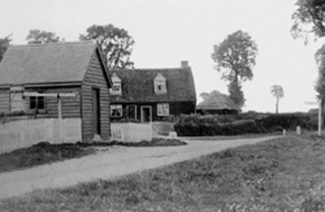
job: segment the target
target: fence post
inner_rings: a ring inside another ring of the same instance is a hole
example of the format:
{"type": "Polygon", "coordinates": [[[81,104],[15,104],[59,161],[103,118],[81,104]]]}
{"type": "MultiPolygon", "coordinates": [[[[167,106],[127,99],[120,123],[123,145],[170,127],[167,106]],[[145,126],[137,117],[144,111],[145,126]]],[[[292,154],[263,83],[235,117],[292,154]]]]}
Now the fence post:
{"type": "Polygon", "coordinates": [[[296,133],[297,135],[301,135],[301,128],[302,127],[298,126],[296,128],[296,133]]]}
{"type": "Polygon", "coordinates": [[[287,130],[283,129],[283,136],[286,136],[286,131],[287,130]]]}

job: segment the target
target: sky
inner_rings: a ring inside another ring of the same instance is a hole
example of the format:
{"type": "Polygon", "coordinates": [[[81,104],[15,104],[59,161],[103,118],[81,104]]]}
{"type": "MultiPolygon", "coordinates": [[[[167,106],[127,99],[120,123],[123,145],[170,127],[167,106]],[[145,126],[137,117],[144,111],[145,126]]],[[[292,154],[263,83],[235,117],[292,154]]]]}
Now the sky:
{"type": "Polygon", "coordinates": [[[321,47],[322,40],[310,41],[306,46],[303,39],[293,39],[290,33],[292,23],[291,16],[295,9],[295,0],[182,0],[27,0],[0,0],[0,38],[12,34],[12,44],[27,44],[26,37],[30,29],[39,29],[54,32],[67,41],[77,41],[80,34],[85,33],[86,29],[93,24],[102,25],[112,24],[118,27],[126,29],[135,41],[131,59],[135,64],[135,68],[163,68],[180,67],[181,60],[187,60],[193,71],[198,102],[202,101],[198,94],[215,90],[228,94],[226,81],[221,80],[221,74],[214,69],[214,63],[211,57],[214,45],[220,43],[230,34],[240,29],[250,34],[258,47],[258,54],[256,58],[256,65],[253,69],[253,80],[244,82],[243,89],[246,101],[243,111],[275,112],[275,100],[270,91],[272,85],[279,84],[284,88],[284,98],[280,100],[280,112],[286,112],[307,111],[311,108],[317,106],[306,104],[306,102],[316,102],[316,94],[314,87],[318,72],[314,57],[316,50],[321,47]]]}

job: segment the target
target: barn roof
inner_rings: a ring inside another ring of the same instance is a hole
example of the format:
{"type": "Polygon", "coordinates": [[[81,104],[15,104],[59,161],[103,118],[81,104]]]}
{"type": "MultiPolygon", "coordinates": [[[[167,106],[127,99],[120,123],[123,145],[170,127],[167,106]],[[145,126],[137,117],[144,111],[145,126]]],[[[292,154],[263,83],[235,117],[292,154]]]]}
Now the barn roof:
{"type": "MultiPolygon", "coordinates": [[[[0,85],[24,85],[28,84],[51,83],[81,82],[83,79],[92,55],[98,50],[96,43],[92,41],[84,41],[82,42],[69,42],[50,44],[38,44],[10,46],[7,50],[0,65],[0,85]]],[[[107,73],[105,69],[105,74],[107,77],[107,73]]]]}
{"type": "Polygon", "coordinates": [[[208,94],[206,93],[202,95],[204,100],[197,105],[197,110],[240,110],[240,107],[236,104],[225,94],[223,94],[216,90],[214,90],[208,94]]]}
{"type": "Polygon", "coordinates": [[[182,68],[176,68],[154,69],[138,69],[116,70],[110,71],[112,76],[114,72],[121,79],[122,83],[122,95],[111,95],[111,103],[144,102],[158,102],[189,101],[196,102],[196,94],[195,90],[194,81],[191,69],[188,67],[184,67],[182,68]],[[167,92],[166,94],[155,94],[154,87],[154,79],[160,74],[166,78],[167,92]]]}

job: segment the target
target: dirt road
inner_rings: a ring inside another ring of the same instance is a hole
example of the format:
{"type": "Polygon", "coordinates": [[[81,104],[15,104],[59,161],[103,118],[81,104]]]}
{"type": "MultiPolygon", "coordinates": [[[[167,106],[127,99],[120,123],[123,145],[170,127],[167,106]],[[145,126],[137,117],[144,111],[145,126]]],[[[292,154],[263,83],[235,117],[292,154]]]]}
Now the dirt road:
{"type": "Polygon", "coordinates": [[[232,147],[248,144],[252,144],[274,138],[277,136],[268,136],[270,137],[215,141],[211,138],[205,141],[192,139],[188,140],[189,145],[184,146],[168,147],[122,147],[112,148],[107,151],[100,151],[96,154],[77,159],[73,159],[23,170],[4,173],[0,173],[0,199],[20,195],[38,189],[54,188],[72,186],[78,183],[92,181],[98,179],[110,179],[122,176],[131,173],[148,169],[155,168],[174,163],[195,158],[232,147]]]}

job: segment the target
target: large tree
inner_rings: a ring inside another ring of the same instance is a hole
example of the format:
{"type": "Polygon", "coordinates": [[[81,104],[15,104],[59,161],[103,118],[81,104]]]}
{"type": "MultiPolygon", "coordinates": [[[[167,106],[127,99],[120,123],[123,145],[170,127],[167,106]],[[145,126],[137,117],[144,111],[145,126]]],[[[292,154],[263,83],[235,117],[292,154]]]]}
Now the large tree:
{"type": "Polygon", "coordinates": [[[63,39],[62,39],[53,32],[50,32],[42,30],[37,29],[34,29],[30,30],[28,35],[27,35],[26,39],[28,42],[28,44],[40,44],[51,43],[55,43],[60,42],[65,40],[63,39]]]}
{"type": "Polygon", "coordinates": [[[307,42],[308,35],[314,35],[316,38],[325,36],[325,0],[297,0],[296,4],[297,8],[295,12],[293,13],[292,18],[294,22],[291,30],[292,34],[295,38],[298,37],[304,37],[307,42]]]}
{"type": "Polygon", "coordinates": [[[9,45],[12,40],[10,37],[12,36],[10,35],[7,36],[3,38],[0,38],[0,63],[2,59],[4,54],[5,54],[6,51],[9,46],[9,45]]]}
{"type": "Polygon", "coordinates": [[[315,88],[318,94],[317,96],[322,102],[323,104],[325,101],[325,45],[324,45],[316,52],[315,56],[316,62],[318,66],[318,77],[315,88]]]}
{"type": "Polygon", "coordinates": [[[229,97],[242,108],[245,102],[244,95],[242,89],[242,83],[247,80],[251,80],[253,78],[253,74],[252,69],[255,64],[255,60],[257,53],[257,46],[248,33],[239,30],[229,35],[224,41],[214,46],[214,50],[212,54],[212,58],[216,63],[215,67],[218,71],[223,73],[221,78],[228,82],[229,97]]]}
{"type": "MultiPolygon", "coordinates": [[[[309,35],[313,35],[316,38],[320,38],[325,36],[325,0],[297,0],[296,4],[297,8],[292,17],[294,22],[291,30],[292,34],[295,38],[298,37],[304,37],[307,42],[309,35]]],[[[318,77],[315,88],[318,94],[317,96],[321,101],[323,106],[325,102],[325,46],[323,45],[315,54],[316,62],[318,66],[318,77]]]]}
{"type": "Polygon", "coordinates": [[[271,92],[276,99],[276,107],[275,112],[278,113],[279,113],[279,103],[280,99],[284,97],[284,93],[283,89],[281,85],[276,85],[278,84],[271,86],[271,92]]]}
{"type": "Polygon", "coordinates": [[[80,40],[88,40],[95,39],[105,55],[105,59],[108,67],[111,68],[118,68],[122,69],[127,68],[132,68],[134,63],[130,61],[130,56],[132,52],[132,48],[135,42],[134,40],[125,29],[120,28],[116,27],[111,24],[106,25],[93,25],[86,29],[86,33],[80,35],[80,40]]]}

